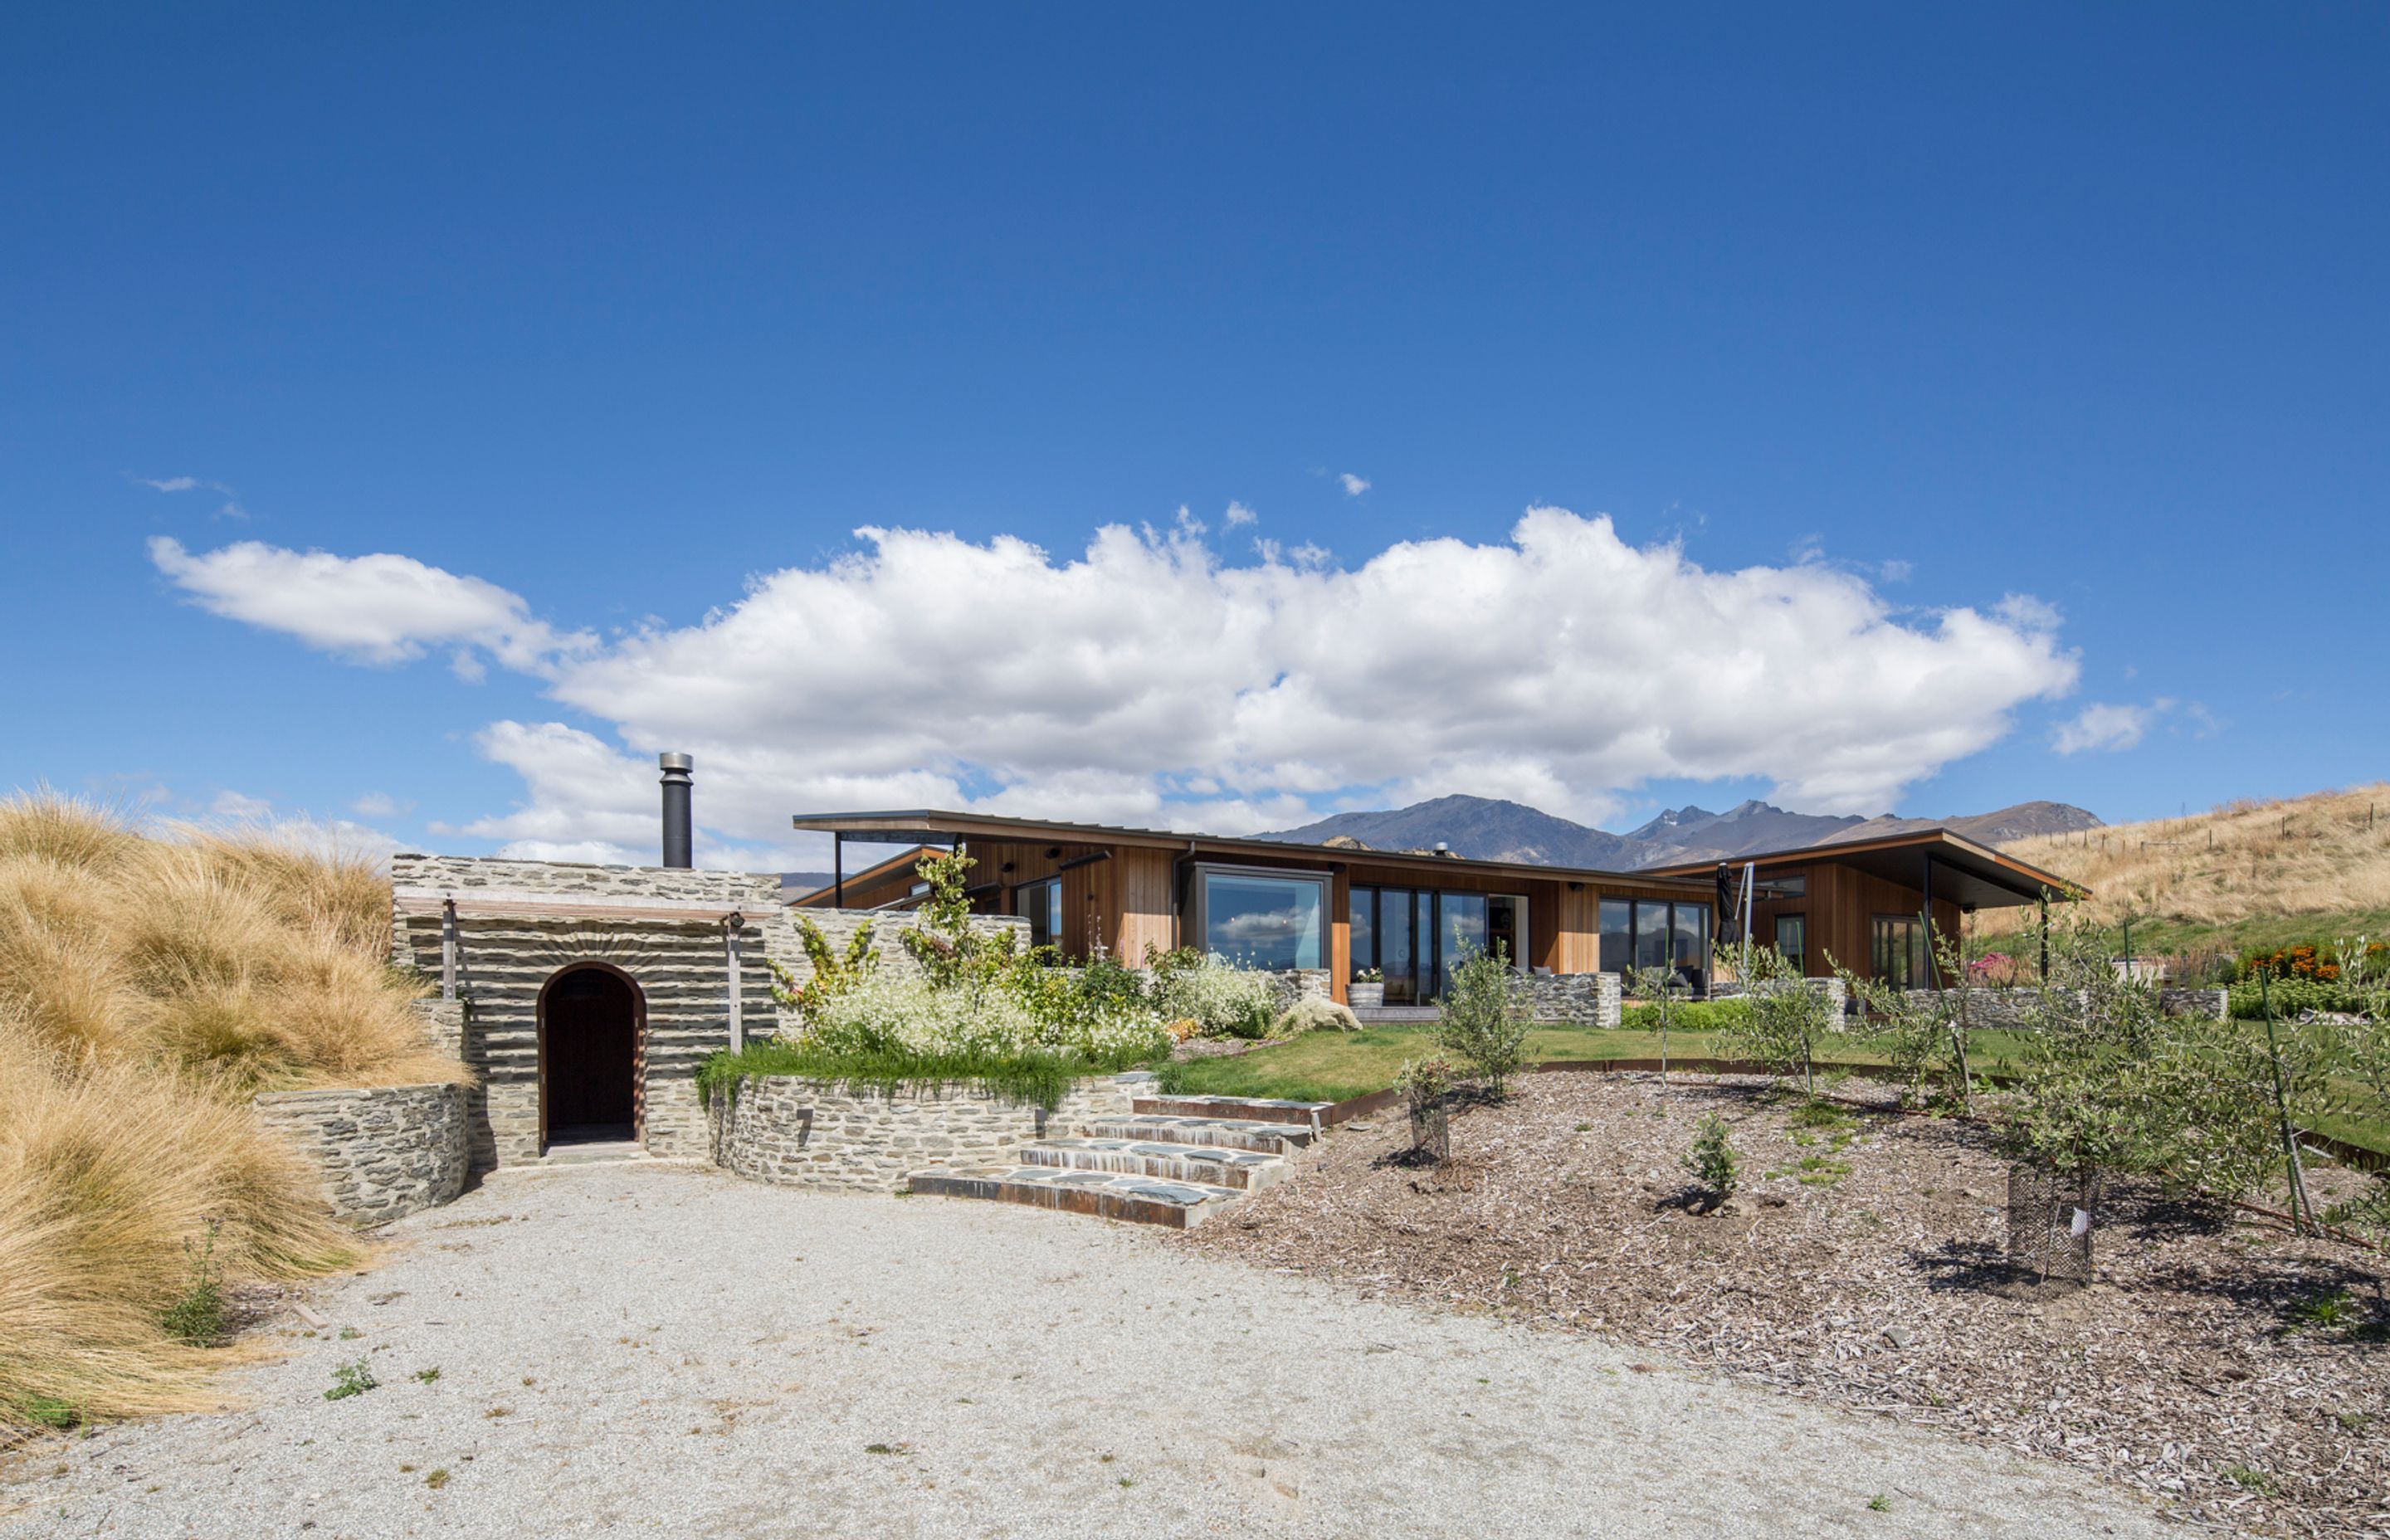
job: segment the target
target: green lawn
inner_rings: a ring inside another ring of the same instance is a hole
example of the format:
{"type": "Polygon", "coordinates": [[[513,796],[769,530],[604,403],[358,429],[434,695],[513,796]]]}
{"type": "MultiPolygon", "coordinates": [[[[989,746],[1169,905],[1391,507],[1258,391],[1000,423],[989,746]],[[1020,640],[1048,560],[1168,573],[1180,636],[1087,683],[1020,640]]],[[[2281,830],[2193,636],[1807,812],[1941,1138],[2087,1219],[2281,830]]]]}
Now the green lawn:
{"type": "MultiPolygon", "coordinates": [[[[1287,1044],[1239,1056],[1195,1059],[1176,1067],[1180,1085],[1189,1094],[1273,1097],[1309,1100],[1342,1100],[1389,1087],[1404,1061],[1435,1051],[1433,1025],[1373,1026],[1356,1033],[1315,1032],[1287,1044]]],[[[1525,1050],[1529,1061],[1656,1059],[1660,1051],[1658,1033],[1553,1025],[1533,1030],[1525,1050]]],[[[1971,1053],[1978,1069],[1995,1069],[2018,1050],[2017,1033],[1981,1030],[1971,1035],[1971,1053]]],[[[1670,1057],[1699,1058],[1714,1055],[1713,1033],[1673,1032],[1669,1036],[1670,1057]]],[[[1882,1064],[1885,1058],[1861,1045],[1837,1044],[1824,1062],[1882,1064]]]]}

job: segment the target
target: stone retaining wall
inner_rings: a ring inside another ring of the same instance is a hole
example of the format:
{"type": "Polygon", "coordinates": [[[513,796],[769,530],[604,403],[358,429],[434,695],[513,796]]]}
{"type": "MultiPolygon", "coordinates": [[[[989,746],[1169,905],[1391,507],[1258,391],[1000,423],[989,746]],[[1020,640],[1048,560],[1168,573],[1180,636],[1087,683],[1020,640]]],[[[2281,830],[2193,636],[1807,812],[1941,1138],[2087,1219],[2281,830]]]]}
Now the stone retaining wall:
{"type": "Polygon", "coordinates": [[[326,1197],[340,1218],[360,1226],[378,1226],[452,1200],[462,1191],[467,1174],[469,1147],[464,1086],[436,1084],[363,1089],[326,1089],[262,1094],[253,1102],[263,1126],[294,1146],[322,1174],[326,1197]]]}
{"type": "Polygon", "coordinates": [[[1075,1131],[1088,1118],[1129,1112],[1133,1087],[1150,1082],[1149,1074],[1083,1078],[1051,1114],[1035,1105],[994,1096],[968,1083],[940,1083],[893,1089],[784,1076],[754,1077],[742,1084],[735,1099],[718,1095],[707,1111],[714,1161],[740,1176],[771,1185],[884,1194],[897,1190],[907,1174],[929,1166],[1010,1163],[1019,1146],[1037,1138],[1075,1131]]]}
{"type": "Polygon", "coordinates": [[[1567,1023],[1612,1029],[1622,1024],[1622,982],[1617,974],[1598,972],[1574,974],[1529,974],[1513,980],[1513,990],[1524,995],[1534,1019],[1540,1022],[1567,1023]]]}

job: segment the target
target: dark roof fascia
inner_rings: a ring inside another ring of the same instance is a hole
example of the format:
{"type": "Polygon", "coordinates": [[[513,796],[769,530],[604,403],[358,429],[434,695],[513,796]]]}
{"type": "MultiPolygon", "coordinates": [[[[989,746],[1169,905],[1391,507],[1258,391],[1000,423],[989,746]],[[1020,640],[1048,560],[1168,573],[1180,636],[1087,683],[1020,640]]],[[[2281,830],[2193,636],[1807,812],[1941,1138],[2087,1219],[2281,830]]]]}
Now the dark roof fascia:
{"type": "Polygon", "coordinates": [[[1310,858],[1332,864],[1393,866],[1426,871],[1464,871],[1565,881],[1594,881],[1608,886],[1638,886],[1667,891],[1708,887],[1707,867],[1700,879],[1649,871],[1618,871],[1518,862],[1500,862],[1254,839],[924,810],[793,815],[792,828],[808,832],[894,835],[910,841],[923,837],[1048,840],[1061,843],[1122,844],[1200,854],[1212,851],[1257,856],[1310,858]]]}
{"type": "Polygon", "coordinates": [[[1652,869],[1677,876],[1715,873],[1720,866],[1731,867],[1751,864],[1765,866],[1831,861],[1840,856],[1913,847],[1937,846],[2022,878],[2033,885],[2013,890],[2030,898],[2045,889],[2055,897],[2078,901],[2091,896],[2089,888],[2013,858],[1942,827],[1873,839],[1833,842],[1696,863],[1682,863],[1652,869]]]}

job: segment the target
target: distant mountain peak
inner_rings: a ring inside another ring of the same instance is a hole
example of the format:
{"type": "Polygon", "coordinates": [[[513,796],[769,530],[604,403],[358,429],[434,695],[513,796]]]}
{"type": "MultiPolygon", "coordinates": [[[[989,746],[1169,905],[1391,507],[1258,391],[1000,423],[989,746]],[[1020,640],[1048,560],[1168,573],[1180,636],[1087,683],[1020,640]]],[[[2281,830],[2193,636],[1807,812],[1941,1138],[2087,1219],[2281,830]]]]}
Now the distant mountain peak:
{"type": "Polygon", "coordinates": [[[1753,798],[1720,815],[1693,804],[1664,810],[1625,836],[1581,825],[1515,802],[1454,793],[1400,809],[1338,814],[1300,828],[1262,835],[1263,839],[1391,852],[1431,853],[1439,842],[1458,857],[1626,871],[1655,866],[1731,860],[1743,855],[1939,828],[1995,845],[2044,833],[2101,827],[2101,819],[2083,809],[2051,802],[2029,802],[1987,814],[1929,820],[1801,814],[1753,798]]]}

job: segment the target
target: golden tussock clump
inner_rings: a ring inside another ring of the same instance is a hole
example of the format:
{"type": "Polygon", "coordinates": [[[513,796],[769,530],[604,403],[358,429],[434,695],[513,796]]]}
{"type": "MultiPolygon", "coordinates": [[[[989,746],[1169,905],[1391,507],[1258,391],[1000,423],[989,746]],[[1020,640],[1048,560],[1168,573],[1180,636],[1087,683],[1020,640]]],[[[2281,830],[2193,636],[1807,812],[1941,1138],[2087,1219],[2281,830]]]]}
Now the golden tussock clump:
{"type": "Polygon", "coordinates": [[[226,1282],[302,1277],[354,1262],[358,1248],[323,1205],[313,1172],[257,1123],[249,1098],[260,1089],[465,1081],[465,1068],[435,1048],[409,1004],[420,988],[389,969],[390,889],[369,859],[319,852],[269,831],[242,835],[185,829],[152,838],[106,809],[45,793],[0,800],[0,1429],[158,1411],[192,1404],[219,1353],[185,1344],[165,1328],[162,1312],[192,1281],[189,1247],[204,1246],[211,1230],[226,1282]]]}

